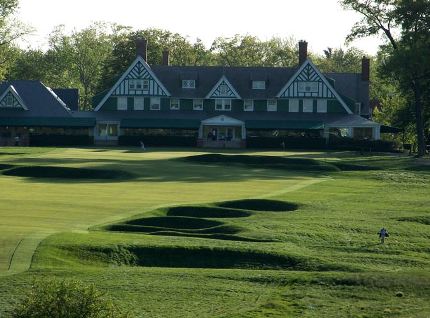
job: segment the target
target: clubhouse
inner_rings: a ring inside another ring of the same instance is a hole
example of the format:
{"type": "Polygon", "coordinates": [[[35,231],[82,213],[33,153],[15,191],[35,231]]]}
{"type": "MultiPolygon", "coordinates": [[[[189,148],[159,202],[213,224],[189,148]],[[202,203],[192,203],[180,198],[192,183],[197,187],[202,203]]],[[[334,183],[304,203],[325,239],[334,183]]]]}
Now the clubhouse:
{"type": "Polygon", "coordinates": [[[94,111],[80,111],[78,104],[79,97],[77,89],[51,89],[39,81],[7,81],[0,84],[0,145],[46,145],[51,144],[74,145],[139,145],[141,141],[147,145],[164,145],[238,148],[256,144],[256,140],[280,145],[277,141],[303,138],[328,143],[332,137],[362,140],[379,140],[381,125],[370,120],[369,95],[369,59],[362,58],[362,73],[322,73],[307,57],[307,42],[299,42],[299,64],[296,68],[271,67],[169,66],[169,52],[164,50],[162,64],[150,66],[147,62],[147,41],[137,40],[137,57],[110,89],[97,95],[94,99],[94,111]]]}

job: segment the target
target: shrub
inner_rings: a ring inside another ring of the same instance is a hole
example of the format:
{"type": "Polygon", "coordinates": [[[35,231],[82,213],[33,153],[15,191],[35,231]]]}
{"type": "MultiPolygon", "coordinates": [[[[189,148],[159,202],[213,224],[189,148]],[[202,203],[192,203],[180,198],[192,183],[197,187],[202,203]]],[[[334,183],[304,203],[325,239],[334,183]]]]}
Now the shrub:
{"type": "Polygon", "coordinates": [[[56,135],[58,134],[52,135],[36,135],[30,134],[30,146],[86,146],[94,144],[94,139],[92,136],[84,135],[56,135]]]}
{"type": "Polygon", "coordinates": [[[86,285],[77,281],[40,280],[42,281],[36,281],[28,292],[12,312],[11,318],[48,318],[52,317],[59,318],[107,318],[130,317],[130,315],[121,311],[106,295],[96,289],[94,285],[86,285]]]}
{"type": "Polygon", "coordinates": [[[119,136],[119,142],[118,140],[119,145],[124,146],[133,146],[140,147],[142,141],[147,147],[160,146],[186,147],[196,147],[197,138],[192,136],[150,136],[152,135],[146,136],[129,136],[123,135],[125,136],[119,136]]]}

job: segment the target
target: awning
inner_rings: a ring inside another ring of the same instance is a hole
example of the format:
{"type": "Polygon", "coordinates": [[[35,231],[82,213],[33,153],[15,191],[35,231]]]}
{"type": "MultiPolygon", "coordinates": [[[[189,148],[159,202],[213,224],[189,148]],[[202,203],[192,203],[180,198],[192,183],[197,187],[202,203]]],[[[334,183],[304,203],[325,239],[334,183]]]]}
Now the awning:
{"type": "Polygon", "coordinates": [[[125,119],[121,120],[121,128],[160,128],[160,129],[164,128],[193,129],[199,129],[200,125],[200,120],[180,119],[158,119],[150,118],[152,119],[147,118],[143,119],[131,118],[133,119],[125,119]]]}
{"type": "Polygon", "coordinates": [[[278,120],[249,120],[245,122],[246,129],[251,129],[269,130],[278,129],[291,129],[295,130],[304,129],[317,130],[324,129],[324,123],[319,121],[302,121],[296,120],[298,121],[278,120]]]}
{"type": "Polygon", "coordinates": [[[380,132],[383,133],[402,133],[403,131],[403,129],[398,128],[390,126],[384,125],[382,125],[380,129],[380,132]]]}
{"type": "Polygon", "coordinates": [[[54,127],[58,128],[65,127],[78,128],[91,127],[95,127],[95,118],[88,118],[66,117],[20,117],[10,118],[0,117],[0,126],[25,127],[54,127]]]}

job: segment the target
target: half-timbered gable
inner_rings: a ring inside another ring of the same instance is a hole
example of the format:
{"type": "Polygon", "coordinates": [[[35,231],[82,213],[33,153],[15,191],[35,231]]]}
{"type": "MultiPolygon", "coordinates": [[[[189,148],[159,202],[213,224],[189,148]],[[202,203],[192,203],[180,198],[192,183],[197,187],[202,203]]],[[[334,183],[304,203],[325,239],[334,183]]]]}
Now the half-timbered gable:
{"type": "Polygon", "coordinates": [[[208,94],[205,98],[210,99],[227,98],[232,99],[241,99],[240,95],[238,93],[231,83],[228,80],[226,76],[222,76],[222,77],[216,84],[208,94]]]}
{"type": "Polygon", "coordinates": [[[170,93],[152,71],[150,67],[141,56],[138,56],[129,68],[115,84],[99,103],[95,109],[97,111],[102,107],[109,98],[114,97],[169,97],[170,93]]]}
{"type": "Polygon", "coordinates": [[[17,92],[13,86],[14,85],[10,85],[6,90],[0,97],[0,108],[15,109],[20,109],[27,110],[27,108],[24,102],[17,92]]]}
{"type": "Polygon", "coordinates": [[[335,99],[342,105],[346,112],[350,114],[352,113],[350,109],[327,79],[310,60],[306,60],[295,74],[280,91],[277,96],[279,98],[298,99],[296,98],[309,99],[335,99]]]}

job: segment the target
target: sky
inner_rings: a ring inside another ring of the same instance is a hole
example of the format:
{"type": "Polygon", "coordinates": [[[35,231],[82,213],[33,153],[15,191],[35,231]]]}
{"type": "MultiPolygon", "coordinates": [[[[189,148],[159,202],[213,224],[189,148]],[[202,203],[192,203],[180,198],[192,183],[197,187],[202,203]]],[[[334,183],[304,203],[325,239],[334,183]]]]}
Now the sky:
{"type": "MultiPolygon", "coordinates": [[[[216,37],[229,37],[239,34],[256,36],[263,40],[278,37],[286,38],[293,37],[297,40],[305,40],[309,42],[309,50],[320,54],[328,47],[336,48],[345,47],[345,38],[354,23],[361,18],[357,13],[343,10],[337,0],[218,0],[214,1],[196,0],[124,0],[118,1],[100,0],[20,0],[20,7],[17,18],[36,30],[21,46],[26,46],[46,48],[48,36],[55,26],[62,24],[66,25],[66,30],[81,29],[96,21],[112,22],[133,27],[135,29],[158,28],[181,34],[193,42],[199,37],[208,48],[216,37]]],[[[381,40],[375,37],[353,42],[352,45],[372,55],[376,53],[381,40]]]]}

